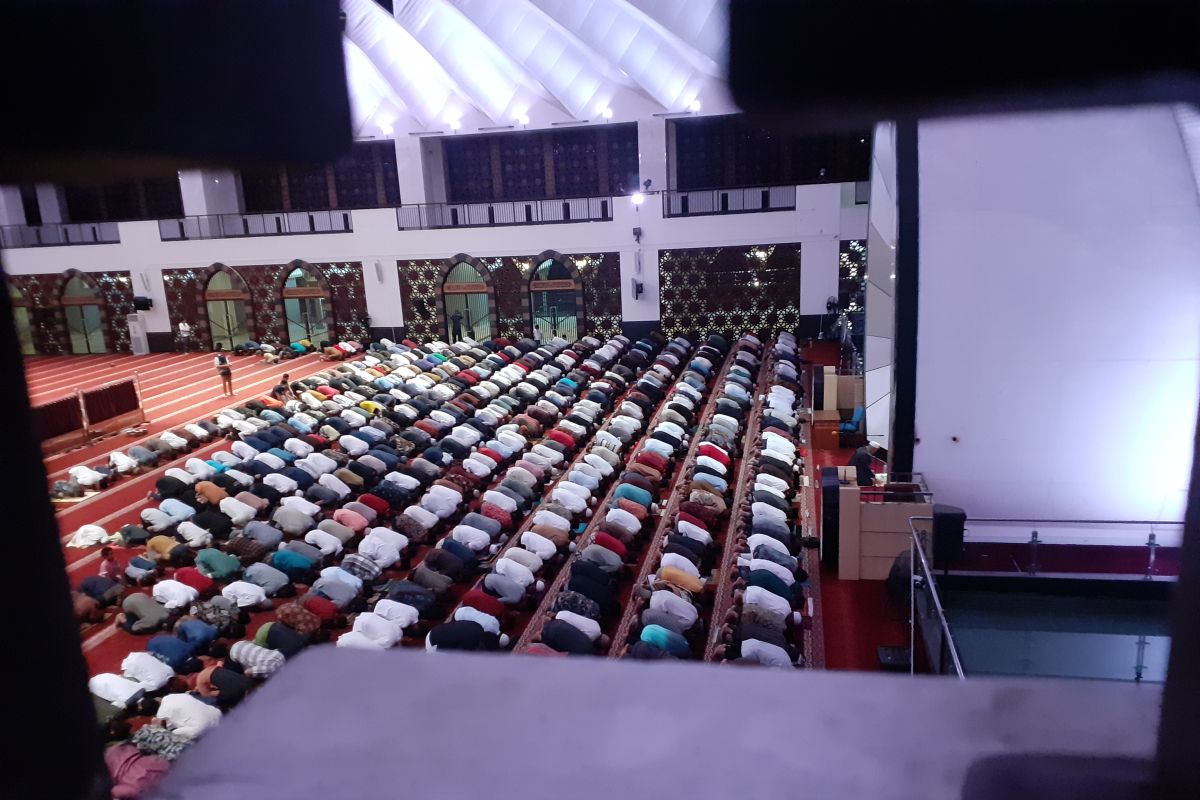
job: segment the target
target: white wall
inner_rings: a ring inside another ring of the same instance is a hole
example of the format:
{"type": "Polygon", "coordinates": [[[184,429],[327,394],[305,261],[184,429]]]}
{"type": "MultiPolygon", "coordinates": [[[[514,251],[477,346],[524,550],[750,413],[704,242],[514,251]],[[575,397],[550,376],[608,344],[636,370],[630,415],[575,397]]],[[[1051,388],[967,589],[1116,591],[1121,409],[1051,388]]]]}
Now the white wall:
{"type": "Polygon", "coordinates": [[[921,258],[915,466],[926,474],[938,500],[964,507],[973,517],[1044,517],[1094,519],[1182,520],[1200,383],[1200,204],[1175,120],[1165,106],[1051,115],[1025,115],[923,124],[920,131],[921,258]]]}
{"type": "Polygon", "coordinates": [[[865,306],[864,370],[865,374],[866,425],[868,439],[889,447],[892,417],[892,372],[894,337],[894,293],[896,262],[895,254],[897,225],[896,186],[896,152],[894,123],[881,123],[874,129],[868,228],[865,238],[867,242],[867,276],[865,306]]]}
{"type": "Polygon", "coordinates": [[[613,198],[613,221],[601,222],[436,230],[398,230],[393,208],[352,211],[354,233],[160,242],[156,221],[119,222],[121,244],[17,249],[5,252],[5,268],[12,274],[59,272],[72,267],[82,271],[127,270],[132,271],[136,293],[152,296],[156,306],[148,316],[148,331],[169,330],[161,273],[162,269],[207,266],[217,261],[230,265],[283,263],[298,258],[314,262],[362,261],[368,310],[373,326],[403,325],[396,259],[446,258],[461,252],[479,256],[536,254],[549,248],[565,253],[619,250],[621,254],[623,316],[628,322],[659,319],[657,259],[658,249],[788,242],[802,242],[801,313],[822,313],[826,296],[837,293],[839,239],[861,237],[861,214],[842,214],[840,183],[797,187],[797,209],[791,211],[664,219],[660,195],[649,195],[643,205],[636,208],[628,197],[613,198]],[[631,230],[642,227],[644,295],[634,301],[630,287],[637,247],[631,230]]]}

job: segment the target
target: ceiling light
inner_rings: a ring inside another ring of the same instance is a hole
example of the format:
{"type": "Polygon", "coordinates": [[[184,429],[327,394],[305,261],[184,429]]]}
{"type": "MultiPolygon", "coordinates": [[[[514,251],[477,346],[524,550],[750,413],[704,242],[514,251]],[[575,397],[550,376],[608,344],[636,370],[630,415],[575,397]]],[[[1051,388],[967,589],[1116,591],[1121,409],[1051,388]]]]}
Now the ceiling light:
{"type": "Polygon", "coordinates": [[[688,106],[688,110],[693,113],[698,113],[701,109],[701,104],[699,100],[695,98],[688,106]]]}
{"type": "Polygon", "coordinates": [[[768,256],[767,251],[758,249],[753,251],[753,255],[757,258],[761,260],[766,260],[768,256]]]}
{"type": "Polygon", "coordinates": [[[896,278],[896,274],[895,273],[891,273],[893,274],[890,274],[890,279],[894,279],[893,280],[896,278]]]}
{"type": "Polygon", "coordinates": [[[574,263],[575,263],[576,268],[581,270],[587,267],[588,263],[587,259],[576,259],[574,263]]]}
{"type": "Polygon", "coordinates": [[[640,192],[635,192],[631,197],[632,202],[636,206],[640,206],[645,200],[645,195],[640,192]]]}
{"type": "Polygon", "coordinates": [[[525,126],[530,123],[530,119],[527,114],[523,113],[517,117],[517,121],[519,125],[525,126]]]}
{"type": "Polygon", "coordinates": [[[391,135],[394,131],[394,127],[389,123],[385,122],[380,124],[380,130],[386,135],[391,135]]]}
{"type": "Polygon", "coordinates": [[[606,106],[601,110],[600,115],[605,119],[611,119],[613,116],[613,110],[609,107],[606,106]]]}

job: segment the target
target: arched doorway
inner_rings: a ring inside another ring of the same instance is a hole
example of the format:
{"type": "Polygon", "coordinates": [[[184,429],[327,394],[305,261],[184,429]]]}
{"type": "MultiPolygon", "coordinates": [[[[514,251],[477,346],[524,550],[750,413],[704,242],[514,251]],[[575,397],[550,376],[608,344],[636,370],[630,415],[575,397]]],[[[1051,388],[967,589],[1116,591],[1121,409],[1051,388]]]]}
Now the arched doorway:
{"type": "Polygon", "coordinates": [[[329,295],[315,268],[305,262],[293,261],[282,290],[288,342],[307,340],[319,347],[321,342],[331,339],[331,327],[329,295]]]}
{"type": "Polygon", "coordinates": [[[463,260],[457,260],[445,275],[442,286],[445,330],[450,341],[457,341],[465,336],[479,341],[491,338],[493,334],[488,287],[481,272],[472,264],[463,260]]]}
{"type": "Polygon", "coordinates": [[[210,278],[205,290],[205,299],[213,347],[219,344],[228,351],[251,340],[251,334],[249,325],[251,296],[245,282],[237,272],[219,265],[210,278]]]}
{"type": "Polygon", "coordinates": [[[63,309],[72,354],[95,354],[108,352],[104,331],[103,301],[95,283],[83,273],[75,273],[67,279],[60,297],[60,303],[63,309]]]}
{"type": "Polygon", "coordinates": [[[30,301],[16,286],[10,283],[8,289],[13,316],[14,324],[20,345],[22,355],[36,355],[32,332],[32,321],[30,311],[30,301]]]}
{"type": "Polygon", "coordinates": [[[582,328],[579,318],[582,307],[579,301],[580,287],[577,273],[567,266],[563,259],[555,254],[546,253],[541,256],[530,278],[530,305],[533,327],[540,332],[543,342],[557,336],[572,342],[579,337],[582,328]]]}

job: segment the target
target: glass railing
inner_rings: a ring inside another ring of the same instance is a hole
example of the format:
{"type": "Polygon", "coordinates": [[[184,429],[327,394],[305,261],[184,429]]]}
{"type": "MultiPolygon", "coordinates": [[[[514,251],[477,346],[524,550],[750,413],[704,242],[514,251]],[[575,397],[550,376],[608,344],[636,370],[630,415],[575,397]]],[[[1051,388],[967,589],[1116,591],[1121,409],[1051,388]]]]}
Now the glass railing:
{"type": "Polygon", "coordinates": [[[477,227],[607,221],[612,220],[612,197],[581,197],[572,198],[476,203],[433,203],[405,205],[396,208],[397,226],[401,230],[477,227]]]}
{"type": "Polygon", "coordinates": [[[158,220],[160,236],[162,241],[333,233],[346,233],[354,231],[351,212],[347,210],[321,210],[323,211],[202,215],[158,220]]]}
{"type": "Polygon", "coordinates": [[[933,517],[910,517],[910,585],[909,589],[910,673],[917,671],[918,655],[922,655],[927,671],[941,675],[951,675],[959,679],[965,678],[963,666],[943,604],[932,565],[930,532],[933,517]]]}
{"type": "Polygon", "coordinates": [[[796,206],[796,185],[784,185],[696,190],[668,190],[663,193],[663,212],[665,217],[675,217],[794,210],[796,206]]]}
{"type": "Polygon", "coordinates": [[[0,226],[0,247],[8,249],[15,248],[80,245],[114,243],[121,242],[117,222],[89,222],[87,223],[52,223],[40,225],[16,225],[0,226]]]}
{"type": "Polygon", "coordinates": [[[933,672],[945,672],[944,639],[949,639],[960,667],[967,675],[1049,677],[1138,682],[1164,682],[1170,648],[1168,608],[1178,573],[1182,523],[1167,521],[1027,519],[969,519],[962,547],[930,544],[931,517],[909,520],[914,539],[913,570],[913,639],[933,672]],[[936,550],[940,557],[935,566],[927,555],[936,550]]]}
{"type": "Polygon", "coordinates": [[[937,566],[951,572],[976,573],[1031,577],[1135,579],[1174,579],[1178,576],[1183,523],[1170,521],[1034,519],[972,519],[968,521],[961,555],[937,566]]]}

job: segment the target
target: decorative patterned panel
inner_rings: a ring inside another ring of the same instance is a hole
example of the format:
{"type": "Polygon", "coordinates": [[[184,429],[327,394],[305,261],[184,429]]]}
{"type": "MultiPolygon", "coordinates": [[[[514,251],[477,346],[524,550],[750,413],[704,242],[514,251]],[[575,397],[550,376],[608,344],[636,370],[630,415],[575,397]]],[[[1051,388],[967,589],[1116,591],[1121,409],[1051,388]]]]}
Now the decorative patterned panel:
{"type": "Polygon", "coordinates": [[[661,328],[668,336],[719,331],[735,334],[744,330],[758,331],[767,334],[781,329],[794,330],[800,323],[800,243],[668,250],[659,253],[660,306],[661,328]]]}
{"type": "Polygon", "coordinates": [[[441,336],[442,322],[438,307],[444,264],[443,259],[426,259],[422,260],[401,260],[396,263],[399,271],[403,318],[409,337],[417,341],[424,341],[441,336]]]}
{"type": "Polygon", "coordinates": [[[494,257],[480,260],[491,273],[496,300],[499,335],[506,338],[519,338],[531,335],[529,296],[527,289],[531,258],[494,257]]]}
{"type": "Polygon", "coordinates": [[[251,213],[277,212],[285,209],[281,186],[282,172],[276,167],[245,167],[240,170],[240,175],[245,211],[251,213]]]}
{"type": "Polygon", "coordinates": [[[306,211],[332,208],[325,165],[289,165],[286,170],[289,202],[288,211],[306,211]]]}
{"type": "Polygon", "coordinates": [[[591,196],[596,193],[598,186],[597,138],[594,132],[586,129],[573,131],[555,131],[552,136],[553,158],[555,181],[555,197],[576,197],[591,196]]]}
{"type": "Polygon", "coordinates": [[[109,271],[89,274],[97,283],[104,302],[101,307],[106,342],[111,352],[129,352],[131,348],[128,326],[126,315],[134,313],[133,292],[131,274],[127,271],[109,271]]]}
{"type": "Polygon", "coordinates": [[[337,337],[363,342],[369,337],[369,319],[367,311],[362,262],[337,262],[333,263],[315,265],[328,284],[335,331],[337,337]]]}
{"type": "Polygon", "coordinates": [[[577,263],[583,284],[584,309],[586,309],[587,333],[602,340],[620,334],[622,316],[621,303],[620,255],[614,252],[568,256],[577,263]]]}
{"type": "Polygon", "coordinates": [[[543,148],[545,138],[539,133],[531,134],[508,134],[499,137],[499,147],[502,170],[502,186],[503,198],[509,200],[540,199],[547,197],[545,156],[543,148]]]}
{"type": "MultiPolygon", "coordinates": [[[[207,347],[211,347],[211,331],[208,319],[205,292],[210,276],[218,269],[231,269],[243,278],[251,296],[251,314],[248,320],[251,337],[257,341],[277,345],[287,343],[287,331],[282,298],[282,286],[293,267],[290,263],[279,265],[249,265],[230,268],[220,265],[204,268],[164,270],[163,276],[172,328],[185,319],[192,325],[197,339],[207,347]]],[[[367,339],[369,322],[367,314],[361,262],[313,263],[303,262],[315,272],[322,287],[329,292],[328,306],[332,318],[330,329],[338,338],[361,340],[367,339]]]]}
{"type": "Polygon", "coordinates": [[[59,302],[59,294],[63,281],[61,272],[36,275],[10,275],[9,279],[30,302],[31,332],[36,352],[43,355],[58,355],[70,353],[69,341],[64,317],[59,302]]]}
{"type": "Polygon", "coordinates": [[[868,180],[871,148],[869,131],[851,131],[834,134],[803,134],[765,129],[749,122],[741,115],[673,119],[678,190],[726,187],[859,181],[868,180]]]}
{"type": "Polygon", "coordinates": [[[131,274],[125,270],[94,273],[81,273],[75,270],[69,270],[64,273],[52,273],[36,275],[13,275],[8,278],[30,301],[31,331],[36,351],[44,355],[70,354],[71,350],[65,317],[60,304],[61,293],[67,281],[74,275],[85,274],[99,288],[101,323],[108,352],[128,352],[130,348],[128,328],[125,315],[134,312],[131,274]]]}
{"type": "Polygon", "coordinates": [[[494,199],[491,141],[487,136],[473,136],[467,137],[442,139],[446,170],[448,198],[450,202],[486,202],[494,199]]]}
{"type": "Polygon", "coordinates": [[[637,191],[640,186],[640,162],[636,123],[609,126],[607,131],[608,169],[612,195],[623,195],[637,191]]]}

